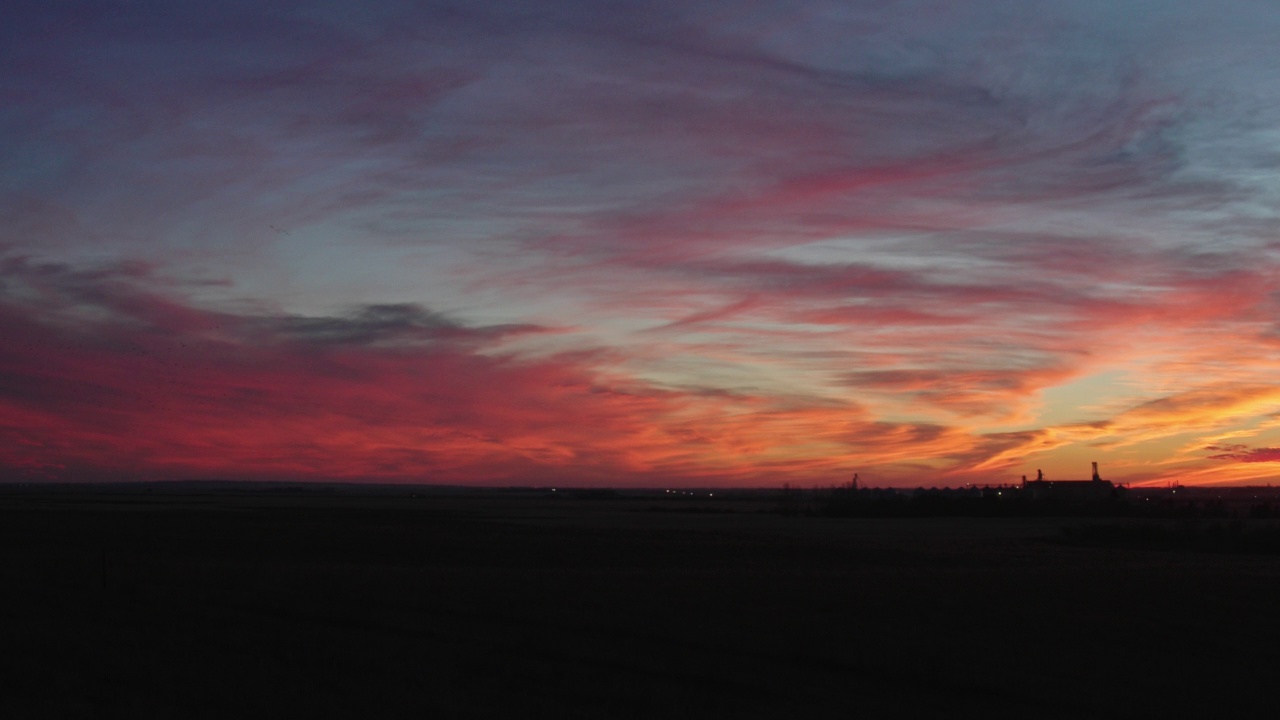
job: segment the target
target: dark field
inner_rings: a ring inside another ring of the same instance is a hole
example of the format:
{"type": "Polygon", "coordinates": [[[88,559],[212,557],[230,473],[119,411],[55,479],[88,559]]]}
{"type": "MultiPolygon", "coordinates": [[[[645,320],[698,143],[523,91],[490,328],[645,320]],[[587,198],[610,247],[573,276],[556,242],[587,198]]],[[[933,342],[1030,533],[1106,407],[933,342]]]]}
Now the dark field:
{"type": "Polygon", "coordinates": [[[640,499],[581,499],[497,493],[443,494],[428,497],[10,492],[0,496],[0,580],[4,585],[1,717],[497,717],[539,714],[563,717],[880,717],[916,714],[999,717],[1228,716],[1275,703],[1280,659],[1280,556],[1212,553],[1066,542],[1065,519],[831,519],[773,516],[747,503],[719,506],[736,512],[667,512],[680,506],[640,499]]]}

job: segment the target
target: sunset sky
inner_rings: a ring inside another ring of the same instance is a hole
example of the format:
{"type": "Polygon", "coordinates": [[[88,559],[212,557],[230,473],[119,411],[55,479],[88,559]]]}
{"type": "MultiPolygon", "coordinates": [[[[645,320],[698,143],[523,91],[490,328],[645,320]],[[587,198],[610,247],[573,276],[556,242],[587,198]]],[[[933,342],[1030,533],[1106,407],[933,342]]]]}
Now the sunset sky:
{"type": "Polygon", "coordinates": [[[1109,481],[1262,484],[1280,477],[1280,18],[1274,0],[627,2],[572,0],[448,2],[24,2],[0,8],[0,479],[11,481],[203,478],[615,486],[835,485],[853,477],[881,487],[1013,482],[1042,468],[1048,479],[1088,479],[1091,460],[1109,481]]]}

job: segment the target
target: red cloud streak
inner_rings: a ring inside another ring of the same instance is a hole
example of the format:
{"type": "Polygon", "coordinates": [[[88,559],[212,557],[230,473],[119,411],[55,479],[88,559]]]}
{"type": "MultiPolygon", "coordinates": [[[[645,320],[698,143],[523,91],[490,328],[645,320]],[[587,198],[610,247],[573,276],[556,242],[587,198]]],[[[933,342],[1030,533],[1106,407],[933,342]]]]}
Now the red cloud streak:
{"type": "Polygon", "coordinates": [[[1000,456],[1029,439],[979,436],[938,425],[879,422],[854,404],[810,398],[744,394],[706,388],[666,389],[619,372],[619,358],[599,350],[525,357],[504,349],[507,337],[540,331],[532,326],[466,327],[413,305],[373,305],[342,316],[252,315],[210,311],[181,300],[144,265],[86,272],[59,265],[10,260],[1,266],[0,329],[6,341],[0,349],[0,465],[9,479],[120,480],[208,477],[255,479],[322,479],[452,483],[748,484],[833,481],[853,465],[883,468],[886,478],[906,466],[943,474],[1008,465],[1000,456]]]}

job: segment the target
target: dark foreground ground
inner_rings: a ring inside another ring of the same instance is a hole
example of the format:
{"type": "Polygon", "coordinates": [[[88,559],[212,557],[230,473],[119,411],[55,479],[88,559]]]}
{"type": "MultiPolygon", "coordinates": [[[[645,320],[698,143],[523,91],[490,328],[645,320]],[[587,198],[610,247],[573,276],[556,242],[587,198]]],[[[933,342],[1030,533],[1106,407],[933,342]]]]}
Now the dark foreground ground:
{"type": "Polygon", "coordinates": [[[1062,529],[1080,521],[1047,518],[859,520],[776,516],[739,505],[721,514],[641,500],[576,499],[492,493],[401,497],[346,497],[106,494],[0,493],[0,717],[516,717],[891,717],[925,713],[933,717],[1228,717],[1276,704],[1280,663],[1280,557],[1084,543],[1062,529]]]}

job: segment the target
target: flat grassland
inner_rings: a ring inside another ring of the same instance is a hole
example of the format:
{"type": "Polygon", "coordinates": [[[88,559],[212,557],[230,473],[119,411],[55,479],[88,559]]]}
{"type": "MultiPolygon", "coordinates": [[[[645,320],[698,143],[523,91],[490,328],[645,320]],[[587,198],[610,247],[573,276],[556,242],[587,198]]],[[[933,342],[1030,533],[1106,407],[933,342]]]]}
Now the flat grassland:
{"type": "Polygon", "coordinates": [[[673,512],[661,502],[486,492],[389,496],[279,494],[31,492],[0,494],[0,679],[0,717],[64,718],[229,717],[708,717],[984,716],[989,717],[1230,716],[1275,700],[1274,673],[1280,666],[1280,557],[1072,544],[1066,519],[833,519],[779,516],[741,505],[732,512],[673,512]]]}

